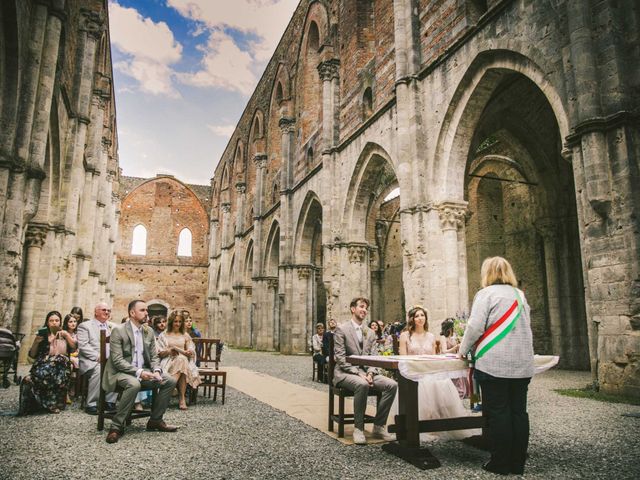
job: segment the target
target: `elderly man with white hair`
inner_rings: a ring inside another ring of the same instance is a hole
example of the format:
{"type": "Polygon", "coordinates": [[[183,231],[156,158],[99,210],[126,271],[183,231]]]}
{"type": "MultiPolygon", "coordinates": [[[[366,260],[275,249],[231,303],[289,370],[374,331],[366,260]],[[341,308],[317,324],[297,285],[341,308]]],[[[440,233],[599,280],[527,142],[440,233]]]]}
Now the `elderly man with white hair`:
{"type": "MultiPolygon", "coordinates": [[[[100,302],[95,306],[93,319],[80,323],[77,329],[77,335],[79,355],[79,374],[88,376],[88,392],[86,402],[86,412],[93,415],[97,414],[97,403],[99,395],[100,381],[100,367],[99,363],[100,343],[100,331],[104,329],[109,337],[112,328],[116,326],[109,321],[111,314],[111,307],[104,302],[100,302]]],[[[106,403],[107,410],[114,410],[117,397],[117,393],[108,393],[106,399],[106,403]]]]}

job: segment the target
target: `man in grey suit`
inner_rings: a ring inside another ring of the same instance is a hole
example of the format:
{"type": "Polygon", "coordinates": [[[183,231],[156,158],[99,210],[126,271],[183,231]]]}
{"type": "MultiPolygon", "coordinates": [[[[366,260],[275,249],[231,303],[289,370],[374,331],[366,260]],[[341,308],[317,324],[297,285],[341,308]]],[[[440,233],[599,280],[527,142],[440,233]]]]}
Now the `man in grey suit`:
{"type": "Polygon", "coordinates": [[[374,436],[390,441],[395,440],[395,436],[388,434],[385,429],[387,418],[397,390],[397,382],[380,374],[378,368],[353,365],[347,362],[346,357],[353,355],[368,355],[377,354],[375,348],[376,335],[364,322],[370,304],[369,300],[363,297],[352,299],[350,306],[351,319],[339,325],[334,334],[334,353],[336,364],[333,377],[335,386],[349,390],[354,393],[354,443],[362,445],[367,443],[364,433],[364,417],[367,404],[369,388],[373,387],[382,392],[382,396],[378,406],[373,429],[374,436]]]}
{"type": "Polygon", "coordinates": [[[144,301],[134,300],[128,306],[129,320],[113,329],[110,340],[110,355],[105,367],[102,385],[105,392],[113,391],[118,387],[122,388],[123,392],[106,439],[107,443],[116,443],[123,434],[125,421],[134,405],[136,397],[141,388],[158,387],[158,394],[154,399],[150,419],[147,423],[146,430],[166,432],[175,432],[177,427],[165,424],[163,417],[169,403],[171,393],[176,386],[176,379],[161,371],[153,330],[146,325],[147,315],[147,306],[144,301]]]}
{"type": "MultiPolygon", "coordinates": [[[[99,356],[100,334],[100,330],[105,330],[108,336],[115,325],[109,321],[111,314],[111,309],[106,303],[100,302],[95,307],[93,319],[80,323],[77,329],[77,336],[79,355],[79,374],[88,376],[88,392],[86,400],[86,411],[90,414],[97,415],[97,402],[99,394],[100,376],[99,356]]],[[[107,410],[114,410],[117,397],[118,396],[114,393],[107,396],[107,410]]]]}

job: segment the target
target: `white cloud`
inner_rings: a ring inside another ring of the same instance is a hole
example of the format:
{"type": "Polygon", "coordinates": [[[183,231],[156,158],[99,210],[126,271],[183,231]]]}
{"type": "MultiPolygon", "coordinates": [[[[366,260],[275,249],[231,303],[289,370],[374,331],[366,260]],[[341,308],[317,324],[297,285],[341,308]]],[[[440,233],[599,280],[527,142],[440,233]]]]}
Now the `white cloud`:
{"type": "Polygon", "coordinates": [[[175,9],[182,15],[193,20],[205,23],[210,29],[218,29],[227,27],[255,35],[259,40],[250,43],[250,52],[256,61],[268,60],[273,53],[297,5],[300,0],[240,0],[228,1],[196,0],[168,0],[167,4],[175,9]]]}
{"type": "Polygon", "coordinates": [[[251,69],[253,61],[249,54],[239,49],[230,36],[221,31],[212,31],[206,46],[202,48],[205,53],[201,65],[202,69],[194,73],[184,73],[178,74],[178,78],[183,82],[190,85],[201,87],[218,87],[226,90],[237,91],[248,96],[252,92],[257,82],[257,78],[251,69]]]}
{"type": "Polygon", "coordinates": [[[236,126],[232,124],[226,125],[216,125],[206,124],[207,128],[217,136],[224,137],[231,137],[236,127],[236,126]]]}
{"type": "Polygon", "coordinates": [[[172,82],[173,72],[171,65],[179,61],[182,55],[182,46],[176,41],[170,28],[163,22],[155,22],[149,18],[144,18],[133,8],[123,7],[115,2],[110,2],[109,7],[111,43],[121,52],[125,55],[126,59],[115,63],[114,67],[125,74],[132,77],[139,82],[140,90],[146,92],[158,95],[167,95],[176,99],[179,95],[172,82]]]}

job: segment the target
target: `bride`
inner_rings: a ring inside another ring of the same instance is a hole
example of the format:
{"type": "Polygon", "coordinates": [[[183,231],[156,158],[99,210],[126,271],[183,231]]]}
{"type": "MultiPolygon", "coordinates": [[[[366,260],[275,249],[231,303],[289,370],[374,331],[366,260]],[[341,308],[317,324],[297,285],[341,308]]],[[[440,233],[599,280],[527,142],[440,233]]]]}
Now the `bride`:
{"type": "MultiPolygon", "coordinates": [[[[424,420],[468,416],[469,412],[465,408],[451,379],[445,379],[435,380],[425,376],[419,380],[418,385],[419,420],[424,420]]],[[[422,355],[435,353],[435,336],[428,331],[428,321],[426,309],[416,305],[408,313],[408,321],[405,329],[399,337],[399,355],[422,355]]],[[[421,440],[428,441],[436,438],[446,440],[458,440],[468,437],[481,434],[481,429],[469,429],[443,432],[436,432],[428,434],[424,433],[420,434],[421,440]]],[[[393,407],[397,413],[397,397],[393,407]]]]}

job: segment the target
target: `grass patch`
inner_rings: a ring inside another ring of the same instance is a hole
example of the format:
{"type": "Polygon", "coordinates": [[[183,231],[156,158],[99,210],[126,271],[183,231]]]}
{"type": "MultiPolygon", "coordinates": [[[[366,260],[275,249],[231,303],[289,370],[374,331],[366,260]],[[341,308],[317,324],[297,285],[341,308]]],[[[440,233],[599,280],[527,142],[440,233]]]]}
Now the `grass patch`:
{"type": "Polygon", "coordinates": [[[615,403],[620,403],[632,405],[640,405],[640,398],[624,395],[614,394],[597,391],[591,386],[580,389],[555,389],[555,391],[561,395],[577,398],[585,398],[604,402],[615,403]]]}

